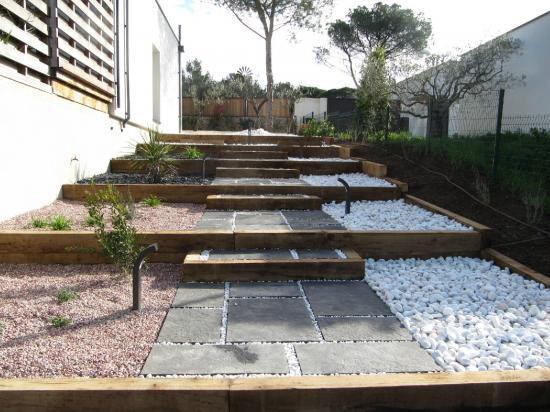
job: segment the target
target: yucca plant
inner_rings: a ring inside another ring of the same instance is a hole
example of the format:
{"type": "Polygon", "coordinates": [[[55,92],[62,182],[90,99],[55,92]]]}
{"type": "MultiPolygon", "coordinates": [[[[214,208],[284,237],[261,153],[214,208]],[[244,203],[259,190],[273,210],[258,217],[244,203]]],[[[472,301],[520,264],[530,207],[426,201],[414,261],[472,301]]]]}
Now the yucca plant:
{"type": "MultiPolygon", "coordinates": [[[[145,161],[145,172],[152,183],[162,183],[162,177],[175,173],[176,169],[174,162],[169,158],[173,150],[171,146],[160,139],[160,135],[157,129],[150,129],[142,144],[138,145],[136,152],[141,161],[145,161]]],[[[137,161],[132,164],[133,169],[142,169],[141,162],[137,161]]]]}

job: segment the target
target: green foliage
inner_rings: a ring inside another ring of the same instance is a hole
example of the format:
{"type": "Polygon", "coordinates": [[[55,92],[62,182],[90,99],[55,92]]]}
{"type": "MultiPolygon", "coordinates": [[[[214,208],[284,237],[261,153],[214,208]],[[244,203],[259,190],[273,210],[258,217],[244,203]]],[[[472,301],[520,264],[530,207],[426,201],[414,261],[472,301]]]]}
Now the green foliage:
{"type": "Polygon", "coordinates": [[[93,219],[96,236],[106,255],[110,257],[123,273],[128,273],[132,270],[133,264],[139,252],[135,229],[128,224],[131,217],[131,212],[119,193],[112,185],[108,185],[106,189],[102,190],[93,190],[88,196],[86,203],[89,215],[93,219]],[[108,229],[106,218],[110,216],[110,223],[111,229],[108,229]]]}
{"type": "Polygon", "coordinates": [[[75,292],[68,289],[62,289],[58,291],[57,296],[58,303],[64,303],[73,300],[77,298],[77,294],[75,292]]]}
{"type": "Polygon", "coordinates": [[[88,227],[94,226],[95,221],[94,218],[88,215],[86,218],[85,222],[86,226],[90,226],[88,227]]]}
{"type": "Polygon", "coordinates": [[[53,316],[50,320],[51,325],[57,328],[60,328],[65,327],[71,324],[71,320],[68,318],[62,315],[53,316]]]}
{"type": "Polygon", "coordinates": [[[49,226],[52,230],[57,231],[63,231],[70,230],[71,228],[71,221],[64,216],[62,215],[59,215],[52,217],[49,223],[49,226]]]}
{"type": "Polygon", "coordinates": [[[335,133],[335,129],[331,122],[327,120],[319,121],[314,120],[316,119],[312,119],[301,127],[300,131],[299,131],[301,135],[308,137],[314,136],[327,137],[333,137],[335,133]]]}
{"type": "Polygon", "coordinates": [[[193,146],[186,148],[183,153],[183,157],[189,159],[200,159],[203,157],[203,153],[200,150],[193,146]]]}
{"type": "MultiPolygon", "coordinates": [[[[162,183],[162,177],[175,173],[176,169],[173,160],[170,159],[173,149],[171,145],[167,144],[161,140],[158,130],[149,128],[147,136],[144,140],[143,143],[137,146],[136,153],[139,158],[145,161],[145,171],[152,183],[162,183]]],[[[132,163],[132,167],[138,171],[141,167],[141,163],[136,161],[132,163]]]]}
{"type": "Polygon", "coordinates": [[[49,224],[49,222],[47,220],[40,218],[33,217],[31,223],[32,227],[35,228],[46,228],[49,224]]]}
{"type": "Polygon", "coordinates": [[[150,207],[156,207],[160,206],[162,202],[161,199],[154,195],[150,195],[150,196],[144,199],[143,202],[146,205],[150,207]]]}

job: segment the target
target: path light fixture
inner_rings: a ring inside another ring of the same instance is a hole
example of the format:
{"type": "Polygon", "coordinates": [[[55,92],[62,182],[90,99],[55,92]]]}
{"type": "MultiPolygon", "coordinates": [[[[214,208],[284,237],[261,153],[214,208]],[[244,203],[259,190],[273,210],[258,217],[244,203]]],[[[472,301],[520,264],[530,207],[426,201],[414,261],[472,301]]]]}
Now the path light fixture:
{"type": "Polygon", "coordinates": [[[137,311],[141,310],[141,276],[140,271],[142,267],[146,257],[151,254],[158,251],[158,244],[155,243],[150,245],[141,252],[134,263],[133,270],[133,303],[132,310],[137,311]]]}
{"type": "Polygon", "coordinates": [[[202,178],[205,179],[206,177],[206,165],[207,159],[210,157],[206,154],[205,154],[202,159],[203,161],[202,174],[202,178]]]}
{"type": "Polygon", "coordinates": [[[350,214],[351,210],[351,204],[352,198],[351,189],[348,183],[343,179],[341,178],[336,179],[344,186],[346,193],[346,194],[345,215],[350,214]]]}

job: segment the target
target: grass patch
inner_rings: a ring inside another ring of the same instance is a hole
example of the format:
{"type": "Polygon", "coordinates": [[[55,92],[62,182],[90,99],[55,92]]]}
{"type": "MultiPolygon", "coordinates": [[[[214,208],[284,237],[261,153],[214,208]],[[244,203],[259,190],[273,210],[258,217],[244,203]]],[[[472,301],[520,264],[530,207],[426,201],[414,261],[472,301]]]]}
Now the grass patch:
{"type": "Polygon", "coordinates": [[[49,223],[47,220],[40,218],[35,218],[33,217],[31,222],[31,226],[34,228],[44,228],[48,227],[49,223]]]}
{"type": "Polygon", "coordinates": [[[65,327],[71,324],[71,320],[68,318],[62,315],[58,315],[56,316],[55,316],[50,319],[50,323],[53,327],[60,328],[65,327]]]}
{"type": "Polygon", "coordinates": [[[150,196],[144,199],[143,202],[146,205],[150,207],[156,207],[160,206],[162,202],[161,199],[154,195],[150,195],[150,196]]]}
{"type": "Polygon", "coordinates": [[[52,230],[57,231],[61,231],[70,230],[71,228],[71,221],[64,216],[62,215],[59,215],[52,217],[49,223],[49,226],[52,230]]]}
{"type": "Polygon", "coordinates": [[[58,291],[57,296],[58,303],[64,303],[68,302],[77,298],[77,294],[75,292],[68,289],[62,289],[58,291]]]}

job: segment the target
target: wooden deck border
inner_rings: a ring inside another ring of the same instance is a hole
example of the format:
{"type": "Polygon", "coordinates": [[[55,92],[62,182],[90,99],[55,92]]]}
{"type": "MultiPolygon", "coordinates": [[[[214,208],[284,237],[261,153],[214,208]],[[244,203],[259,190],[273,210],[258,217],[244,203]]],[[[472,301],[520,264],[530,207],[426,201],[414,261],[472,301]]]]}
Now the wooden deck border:
{"type": "Polygon", "coordinates": [[[377,374],[361,376],[317,376],[216,379],[206,378],[179,378],[173,379],[113,378],[5,379],[0,381],[0,404],[3,412],[67,412],[77,410],[84,412],[96,412],[109,410],[141,412],[250,412],[254,411],[273,412],[337,411],[348,410],[373,411],[377,409],[419,411],[425,410],[440,411],[499,408],[542,408],[550,405],[550,368],[519,371],[464,372],[459,373],[389,374],[377,374]]]}
{"type": "MultiPolygon", "coordinates": [[[[167,202],[186,203],[206,203],[207,196],[223,194],[233,195],[290,194],[300,194],[320,197],[325,201],[345,201],[345,189],[341,186],[318,186],[296,185],[196,185],[174,184],[115,184],[116,189],[124,195],[129,192],[135,201],[140,201],[153,194],[167,202]]],[[[352,195],[354,200],[392,200],[401,198],[401,190],[396,187],[352,187],[352,195]]],[[[63,199],[84,201],[92,185],[78,184],[67,184],[62,186],[63,199]]],[[[94,187],[98,190],[104,189],[106,185],[97,183],[94,187]]]]}
{"type": "Polygon", "coordinates": [[[528,279],[536,281],[542,284],[546,287],[550,287],[550,278],[503,254],[492,248],[488,248],[481,251],[481,257],[484,259],[493,261],[497,265],[503,268],[509,268],[513,272],[518,274],[528,279]]]}

